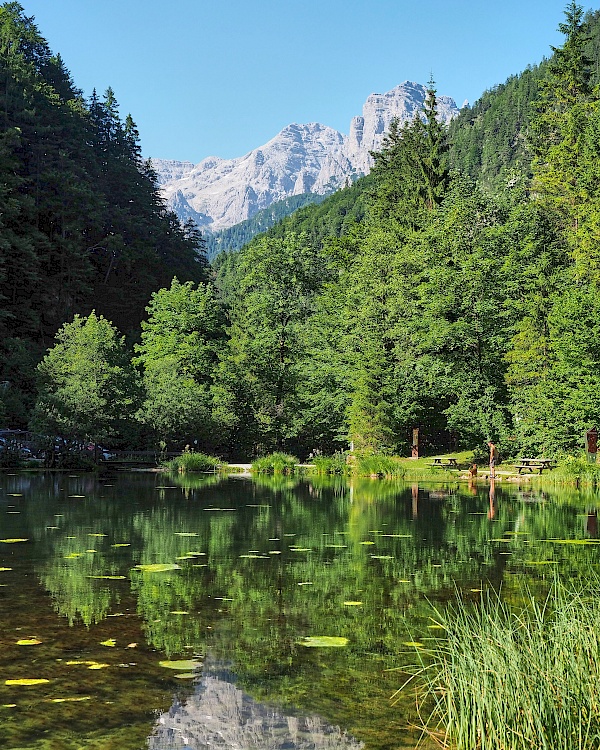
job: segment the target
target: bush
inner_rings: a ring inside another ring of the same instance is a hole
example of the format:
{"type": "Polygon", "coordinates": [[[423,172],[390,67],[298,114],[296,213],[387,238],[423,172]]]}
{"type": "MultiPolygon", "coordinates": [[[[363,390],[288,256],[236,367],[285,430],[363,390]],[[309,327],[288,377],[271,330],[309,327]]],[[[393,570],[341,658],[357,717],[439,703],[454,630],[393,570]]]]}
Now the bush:
{"type": "Polygon", "coordinates": [[[600,463],[589,463],[586,453],[578,456],[567,455],[559,460],[557,468],[552,473],[551,478],[561,481],[569,482],[600,483],[600,463]]]}
{"type": "Polygon", "coordinates": [[[521,750],[525,748],[552,748],[556,750],[592,750],[600,745],[600,581],[580,586],[574,591],[556,579],[546,600],[540,603],[527,589],[523,594],[525,603],[515,610],[503,603],[495,592],[483,597],[478,607],[461,601],[442,612],[435,610],[437,625],[444,629],[446,637],[438,641],[428,655],[419,651],[420,663],[402,689],[416,677],[419,684],[419,703],[433,704],[433,711],[422,711],[427,717],[425,731],[438,739],[442,746],[463,750],[478,748],[521,750]]]}
{"type": "Polygon", "coordinates": [[[266,456],[256,459],[251,466],[251,471],[258,473],[283,474],[293,474],[297,469],[298,459],[291,455],[280,452],[275,452],[266,456]]]}
{"type": "Polygon", "coordinates": [[[342,452],[337,452],[331,456],[317,456],[311,461],[314,465],[316,473],[321,475],[342,474],[349,473],[349,466],[346,459],[346,453],[342,452]]]}
{"type": "Polygon", "coordinates": [[[188,472],[215,472],[226,466],[220,459],[205,454],[188,451],[184,451],[181,455],[170,461],[165,465],[169,470],[183,473],[188,472]]]}
{"type": "Polygon", "coordinates": [[[354,466],[354,471],[357,475],[366,477],[399,478],[403,477],[405,473],[405,469],[398,458],[394,457],[377,454],[358,456],[354,466]]]}

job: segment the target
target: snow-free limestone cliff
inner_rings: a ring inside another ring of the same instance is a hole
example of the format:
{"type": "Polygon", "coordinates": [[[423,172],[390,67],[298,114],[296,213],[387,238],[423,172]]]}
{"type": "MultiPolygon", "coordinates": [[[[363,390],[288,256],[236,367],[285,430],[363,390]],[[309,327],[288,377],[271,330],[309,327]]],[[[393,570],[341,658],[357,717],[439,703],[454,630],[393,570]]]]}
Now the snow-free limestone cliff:
{"type": "MultiPolygon", "coordinates": [[[[206,158],[198,164],[170,160],[152,159],[163,195],[181,219],[193,218],[201,229],[213,232],[231,226],[251,217],[258,211],[286,197],[305,193],[328,194],[361,175],[368,173],[372,164],[371,151],[378,150],[393,118],[397,117],[402,122],[412,119],[421,111],[428,89],[423,85],[406,81],[385,94],[372,94],[365,101],[362,115],[352,119],[348,136],[319,123],[289,125],[267,143],[243,156],[234,159],[206,158]]],[[[438,96],[438,110],[440,121],[449,122],[459,111],[451,97],[438,96]]]]}

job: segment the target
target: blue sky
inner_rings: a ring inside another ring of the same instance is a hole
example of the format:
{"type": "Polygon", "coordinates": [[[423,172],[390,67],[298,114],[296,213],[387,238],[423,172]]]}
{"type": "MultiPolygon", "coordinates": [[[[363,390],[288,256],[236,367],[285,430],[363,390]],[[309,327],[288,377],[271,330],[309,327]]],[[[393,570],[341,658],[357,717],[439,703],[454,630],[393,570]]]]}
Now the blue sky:
{"type": "Polygon", "coordinates": [[[317,121],[347,133],[352,116],[360,114],[364,101],[371,92],[385,92],[406,79],[425,83],[432,72],[439,92],[454,97],[459,107],[466,98],[473,103],[482,92],[548,55],[551,44],[560,45],[562,37],[557,31],[567,0],[417,0],[301,0],[170,0],[21,0],[27,15],[32,16],[54,52],[60,52],[77,85],[89,96],[94,86],[100,93],[112,85],[124,117],[129,111],[139,127],[144,155],[197,162],[210,154],[230,159],[263,144],[289,123],[317,121]]]}

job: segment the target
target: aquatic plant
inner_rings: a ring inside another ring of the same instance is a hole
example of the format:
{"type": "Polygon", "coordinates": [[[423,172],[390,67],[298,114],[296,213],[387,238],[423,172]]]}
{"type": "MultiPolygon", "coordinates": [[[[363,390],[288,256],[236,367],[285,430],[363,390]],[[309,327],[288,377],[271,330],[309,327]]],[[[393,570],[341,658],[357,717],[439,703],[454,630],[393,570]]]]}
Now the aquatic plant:
{"type": "Polygon", "coordinates": [[[251,471],[258,473],[285,474],[290,474],[296,472],[299,462],[297,458],[291,455],[280,452],[275,452],[266,456],[256,459],[251,466],[251,471]]]}
{"type": "Polygon", "coordinates": [[[359,476],[368,477],[383,477],[387,478],[396,477],[403,477],[405,473],[405,468],[399,458],[380,454],[368,454],[370,455],[359,456],[353,466],[353,472],[359,476]]]}
{"type": "Polygon", "coordinates": [[[342,474],[346,474],[350,473],[350,468],[347,462],[347,454],[341,451],[329,456],[316,456],[311,462],[314,466],[314,472],[321,475],[342,474]]]}
{"type": "Polygon", "coordinates": [[[227,466],[219,459],[202,453],[190,451],[184,451],[181,455],[168,462],[166,466],[169,470],[183,473],[188,472],[215,472],[227,466]]]}
{"type": "Polygon", "coordinates": [[[591,484],[600,484],[600,463],[590,462],[585,453],[577,456],[569,455],[562,457],[558,462],[557,468],[551,472],[548,478],[556,483],[591,484]]]}
{"type": "Polygon", "coordinates": [[[401,690],[417,679],[419,700],[424,718],[424,732],[436,738],[442,747],[458,750],[521,750],[532,747],[559,750],[590,750],[600,745],[600,581],[585,585],[563,583],[557,577],[544,601],[539,602],[528,589],[523,592],[523,604],[513,609],[495,593],[485,593],[476,606],[460,600],[443,611],[435,610],[434,623],[446,633],[428,653],[416,649],[420,663],[401,690]]]}

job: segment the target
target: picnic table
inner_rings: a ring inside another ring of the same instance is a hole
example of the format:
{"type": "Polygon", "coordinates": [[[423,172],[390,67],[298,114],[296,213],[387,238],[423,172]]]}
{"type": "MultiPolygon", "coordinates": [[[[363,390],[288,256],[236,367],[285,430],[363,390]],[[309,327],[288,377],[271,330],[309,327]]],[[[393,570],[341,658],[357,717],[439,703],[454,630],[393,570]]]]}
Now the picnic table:
{"type": "Polygon", "coordinates": [[[429,466],[449,469],[454,468],[458,468],[457,459],[452,457],[434,457],[432,461],[429,466]]]}
{"type": "Polygon", "coordinates": [[[517,463],[514,465],[520,475],[525,471],[532,473],[537,471],[540,475],[545,470],[549,470],[555,467],[555,462],[553,459],[541,458],[519,458],[517,463]]]}

